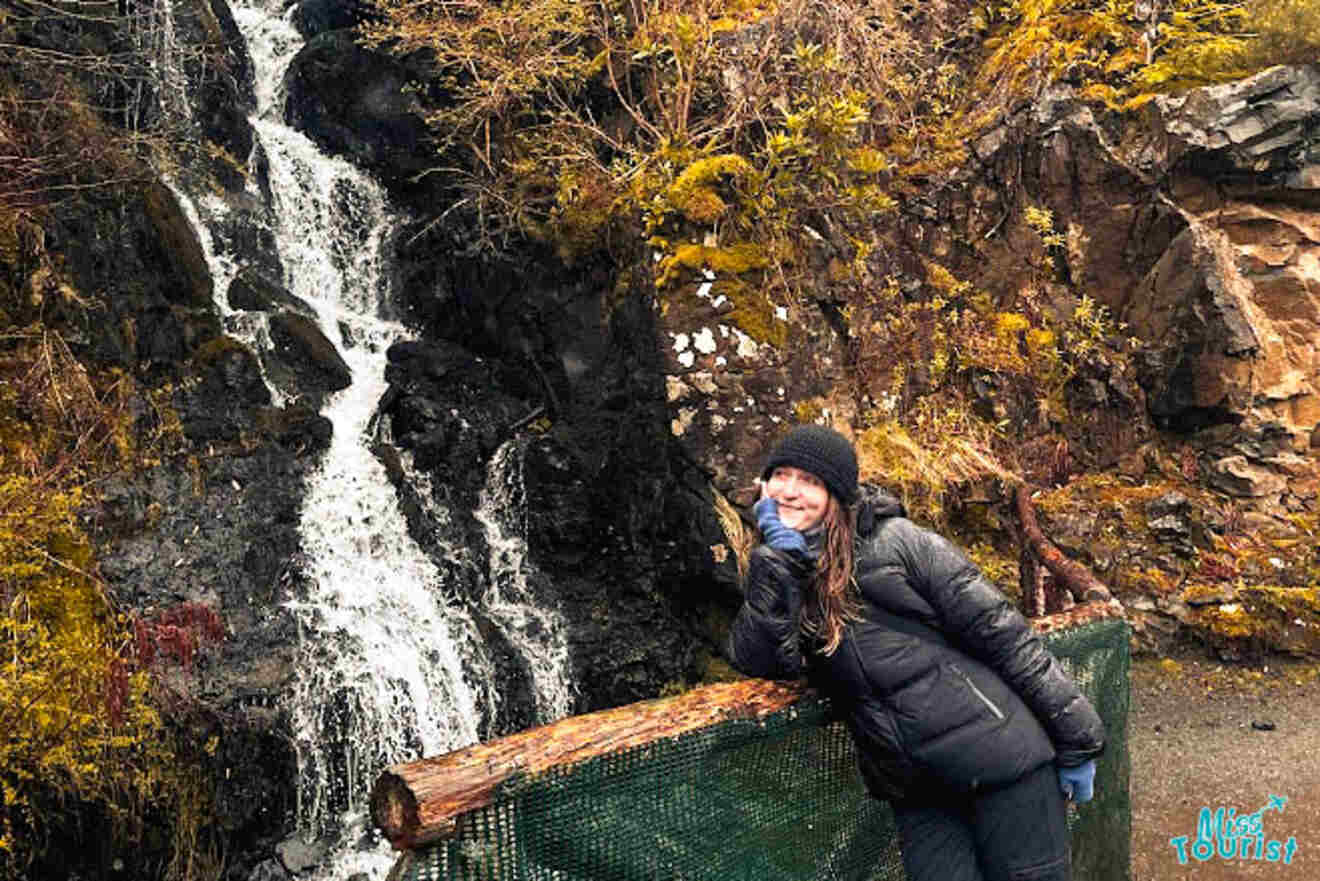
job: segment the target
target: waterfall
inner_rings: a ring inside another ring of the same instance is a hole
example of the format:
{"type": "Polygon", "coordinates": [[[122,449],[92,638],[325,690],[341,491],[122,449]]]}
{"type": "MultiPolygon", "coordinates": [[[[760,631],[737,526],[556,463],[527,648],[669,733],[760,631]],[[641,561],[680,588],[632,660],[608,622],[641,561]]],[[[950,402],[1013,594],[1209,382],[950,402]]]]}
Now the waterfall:
{"type": "MultiPolygon", "coordinates": [[[[539,722],[560,718],[572,709],[567,643],[557,610],[542,608],[531,585],[544,581],[527,560],[521,445],[507,442],[492,459],[475,517],[484,529],[491,556],[483,561],[473,549],[444,539],[456,520],[403,452],[404,475],[420,491],[447,565],[486,583],[475,609],[468,610],[442,570],[411,537],[395,491],[372,449],[369,428],[385,389],[386,348],[412,332],[386,315],[390,277],[382,253],[397,223],[382,190],[372,179],[345,161],[329,157],[282,120],[282,74],[303,43],[276,0],[268,7],[234,6],[232,10],[254,64],[257,110],[249,120],[268,163],[271,205],[267,222],[279,255],[285,287],[313,311],[319,328],[351,370],[351,385],[327,396],[322,413],[334,425],[330,446],[306,487],[299,525],[307,590],[288,606],[300,632],[290,712],[298,763],[297,824],[304,841],[336,841],[317,878],[340,881],[363,871],[381,878],[391,858],[383,844],[359,852],[356,843],[375,839],[366,832],[369,786],[387,765],[472,744],[484,733],[483,721],[494,718],[499,697],[494,668],[473,616],[482,615],[522,654],[531,675],[539,722]]],[[[266,314],[230,309],[225,294],[239,267],[222,230],[231,219],[223,196],[188,192],[176,185],[180,200],[198,232],[215,281],[214,297],[226,331],[263,354],[271,348],[266,314]]],[[[277,407],[298,390],[277,389],[267,380],[277,407]]]]}
{"type": "MultiPolygon", "coordinates": [[[[299,764],[298,827],[304,838],[353,837],[365,828],[370,785],[388,764],[469,745],[478,739],[482,707],[491,703],[493,671],[474,624],[425,552],[412,539],[385,470],[369,448],[368,426],[385,388],[385,349],[410,331],[380,315],[389,290],[380,254],[394,223],[379,185],[345,161],[324,156],[309,139],[282,124],[278,83],[302,40],[286,21],[264,10],[236,7],[234,16],[250,45],[260,103],[251,123],[268,159],[274,236],[289,290],[315,310],[319,326],[352,370],[352,385],[330,396],[322,413],[334,424],[331,446],[307,487],[300,521],[305,573],[311,586],[306,596],[290,604],[301,634],[292,705],[293,731],[299,764]]],[[[339,878],[363,869],[362,857],[344,848],[324,875],[339,878]]],[[[366,862],[377,867],[389,857],[382,854],[366,862]]]]}
{"type": "Polygon", "coordinates": [[[475,516],[484,528],[489,549],[487,585],[481,601],[487,614],[522,653],[528,664],[533,684],[538,719],[542,724],[569,715],[574,695],[569,672],[569,653],[562,618],[557,610],[546,608],[533,593],[529,579],[536,575],[527,557],[527,516],[523,468],[524,447],[518,440],[505,441],[491,458],[475,516]]]}

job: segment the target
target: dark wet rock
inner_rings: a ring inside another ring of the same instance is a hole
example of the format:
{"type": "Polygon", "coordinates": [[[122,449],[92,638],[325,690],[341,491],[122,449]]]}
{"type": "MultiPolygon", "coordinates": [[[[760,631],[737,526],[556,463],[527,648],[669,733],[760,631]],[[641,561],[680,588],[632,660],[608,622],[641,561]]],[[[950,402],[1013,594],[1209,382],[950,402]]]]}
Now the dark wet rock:
{"type": "Polygon", "coordinates": [[[229,337],[218,337],[199,351],[194,358],[196,374],[192,381],[183,385],[174,395],[185,433],[193,442],[206,443],[235,441],[239,438],[253,409],[270,404],[270,393],[262,377],[259,362],[255,354],[243,344],[229,337]]]}
{"type": "Polygon", "coordinates": [[[405,90],[413,78],[405,65],[392,56],[361,47],[352,31],[339,30],[323,33],[309,41],[292,62],[284,80],[287,88],[286,121],[330,152],[380,174],[387,182],[400,183],[434,164],[434,154],[426,149],[428,133],[416,102],[405,90]]]}
{"type": "Polygon", "coordinates": [[[227,299],[231,308],[240,310],[270,312],[284,310],[310,318],[315,316],[314,310],[306,303],[291,293],[281,284],[256,268],[245,268],[235,275],[227,291],[227,299]]]}
{"type": "MultiPolygon", "coordinates": [[[[291,814],[297,762],[276,707],[288,691],[298,633],[283,604],[299,584],[294,562],[299,544],[297,526],[304,476],[312,460],[300,458],[272,443],[244,452],[166,463],[121,481],[111,494],[115,502],[97,522],[101,574],[119,605],[147,621],[189,602],[215,610],[225,632],[219,642],[206,642],[188,670],[164,664],[157,669],[175,694],[172,724],[187,726],[189,742],[215,745],[204,759],[214,786],[216,821],[237,854],[260,848],[260,840],[284,828],[291,814]]],[[[183,423],[197,422],[184,413],[183,423]]]]}
{"type": "Polygon", "coordinates": [[[282,387],[289,387],[314,398],[320,394],[345,388],[352,383],[352,372],[334,346],[313,320],[304,315],[282,310],[269,318],[270,337],[274,345],[270,354],[272,379],[282,387]]]}
{"type": "Polygon", "coordinates": [[[90,191],[53,204],[44,239],[44,250],[61,255],[61,272],[72,288],[86,295],[78,300],[48,298],[41,305],[45,326],[58,329],[74,351],[100,363],[137,371],[150,382],[174,376],[195,348],[219,333],[219,320],[210,307],[210,276],[200,244],[172,192],[159,184],[125,192],[90,191]]]}
{"type": "Polygon", "coordinates": [[[1185,513],[1190,508],[1190,502],[1186,496],[1179,492],[1171,491],[1153,500],[1146,505],[1146,514],[1149,519],[1161,518],[1168,515],[1185,513]]]}
{"type": "Polygon", "coordinates": [[[303,37],[309,40],[325,32],[355,27],[374,18],[371,4],[362,0],[301,0],[294,8],[290,21],[303,37]]]}
{"type": "Polygon", "coordinates": [[[175,15],[177,35],[181,45],[202,47],[196,52],[182,53],[182,61],[193,118],[206,142],[214,146],[208,151],[200,151],[195,161],[204,161],[213,175],[230,191],[242,191],[244,183],[243,166],[252,149],[254,137],[248,118],[255,105],[253,71],[244,40],[226,0],[207,0],[191,4],[187,15],[175,15]]]}
{"type": "MultiPolygon", "coordinates": [[[[437,309],[432,298],[402,301],[404,311],[435,316],[431,343],[397,343],[389,350],[389,389],[381,406],[397,447],[430,477],[435,499],[451,511],[447,529],[475,554],[484,553],[485,537],[465,512],[482,492],[496,449],[512,442],[519,450],[528,557],[536,573],[529,587],[546,606],[558,609],[567,625],[573,681],[580,695],[577,711],[615,705],[658,693],[663,686],[692,676],[698,642],[682,609],[696,606],[690,599],[736,605],[738,594],[709,590],[716,569],[731,580],[732,554],[714,560],[723,535],[714,517],[708,479],[682,457],[670,433],[650,310],[628,304],[602,324],[601,289],[586,276],[541,274],[534,285],[479,263],[452,266],[437,309]]],[[[404,505],[424,528],[412,530],[422,543],[437,529],[424,518],[424,504],[404,505]]],[[[506,667],[519,683],[516,657],[506,667]]],[[[480,589],[481,572],[467,588],[480,589]]]]}
{"type": "Polygon", "coordinates": [[[254,414],[253,423],[260,431],[280,445],[300,451],[325,449],[331,440],[333,425],[328,419],[310,408],[302,405],[292,405],[285,408],[261,408],[254,414]]]}

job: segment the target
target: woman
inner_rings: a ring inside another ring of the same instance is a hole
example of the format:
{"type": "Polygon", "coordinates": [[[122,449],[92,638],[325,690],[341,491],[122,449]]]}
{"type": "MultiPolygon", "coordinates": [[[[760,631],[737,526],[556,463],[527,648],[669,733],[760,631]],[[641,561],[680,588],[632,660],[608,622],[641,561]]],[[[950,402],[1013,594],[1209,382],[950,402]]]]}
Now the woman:
{"type": "Polygon", "coordinates": [[[872,795],[892,802],[906,870],[909,881],[1066,881],[1071,875],[1065,797],[1081,803],[1091,799],[1096,757],[1103,749],[1103,726],[1096,712],[1009,601],[948,541],[905,518],[901,504],[879,493],[859,503],[857,458],[848,439],[819,425],[796,428],[774,448],[762,474],[762,496],[754,508],[762,541],[750,555],[744,604],[731,628],[729,651],[733,665],[747,675],[774,678],[806,676],[839,707],[855,742],[864,781],[872,795]]]}

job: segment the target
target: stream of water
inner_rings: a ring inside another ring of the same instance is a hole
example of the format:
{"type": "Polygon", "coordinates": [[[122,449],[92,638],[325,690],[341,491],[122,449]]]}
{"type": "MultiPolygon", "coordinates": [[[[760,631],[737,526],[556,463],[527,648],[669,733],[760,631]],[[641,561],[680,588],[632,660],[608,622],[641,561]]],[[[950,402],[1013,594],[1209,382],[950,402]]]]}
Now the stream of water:
{"type": "MultiPolygon", "coordinates": [[[[269,165],[270,223],[283,269],[283,285],[315,312],[318,327],[352,371],[351,386],[328,396],[322,414],[334,424],[331,445],[307,486],[300,521],[304,574],[312,588],[288,605],[299,627],[300,641],[291,710],[299,770],[296,824],[304,841],[334,842],[316,877],[325,881],[341,881],[359,873],[382,879],[393,856],[367,831],[367,801],[374,778],[390,764],[475,743],[500,698],[495,672],[472,615],[431,558],[411,538],[393,486],[370,447],[369,427],[385,388],[386,348],[413,333],[384,313],[390,292],[386,248],[397,221],[380,186],[350,163],[325,155],[307,137],[283,124],[282,75],[303,42],[280,5],[232,7],[254,65],[258,106],[250,121],[269,165]]],[[[527,558],[521,446],[510,440],[492,459],[476,517],[485,530],[490,556],[485,565],[473,564],[471,550],[454,547],[454,561],[484,569],[481,611],[523,655],[533,680],[539,722],[567,715],[574,699],[563,627],[556,610],[540,607],[528,583],[535,574],[527,558]]],[[[221,197],[179,194],[210,259],[216,302],[227,332],[260,351],[270,350],[265,314],[233,310],[224,299],[237,270],[232,256],[220,256],[209,228],[227,212],[221,197]]],[[[421,486],[437,529],[452,519],[421,486]]],[[[277,407],[297,395],[297,389],[276,388],[267,380],[277,407]]]]}

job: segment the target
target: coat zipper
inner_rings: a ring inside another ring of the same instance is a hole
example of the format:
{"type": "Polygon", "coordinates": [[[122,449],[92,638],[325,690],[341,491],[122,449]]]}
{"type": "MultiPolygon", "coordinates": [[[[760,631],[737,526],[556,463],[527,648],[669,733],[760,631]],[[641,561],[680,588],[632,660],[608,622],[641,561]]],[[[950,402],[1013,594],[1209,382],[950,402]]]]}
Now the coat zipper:
{"type": "Polygon", "coordinates": [[[971,690],[986,706],[998,719],[1004,719],[1005,717],[1001,710],[989,699],[958,666],[950,664],[951,668],[965,681],[971,690]]]}

